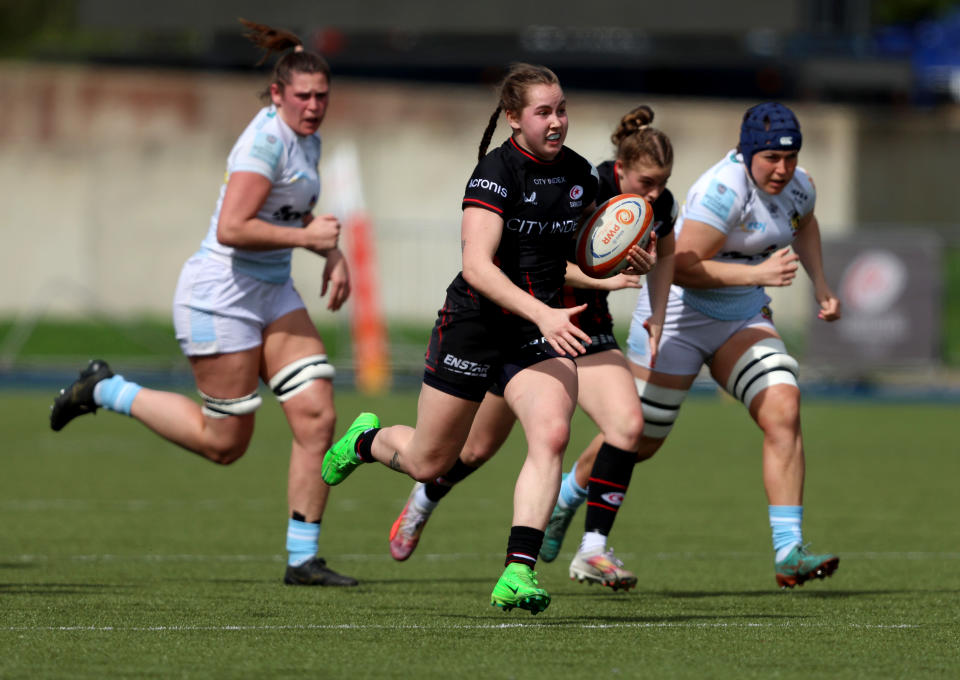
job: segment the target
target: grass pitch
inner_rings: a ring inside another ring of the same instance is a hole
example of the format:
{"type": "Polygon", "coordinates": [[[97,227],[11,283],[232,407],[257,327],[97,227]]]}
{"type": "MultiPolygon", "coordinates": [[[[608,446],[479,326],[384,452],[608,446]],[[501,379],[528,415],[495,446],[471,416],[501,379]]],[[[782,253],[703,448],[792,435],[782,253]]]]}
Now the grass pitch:
{"type": "MultiPolygon", "coordinates": [[[[527,678],[621,677],[690,678],[940,678],[960,674],[960,510],[956,404],[890,404],[807,401],[803,410],[808,466],[804,535],[814,550],[839,552],[840,568],[832,578],[789,591],[777,590],[760,471],[760,435],[738,403],[710,397],[691,396],[668,443],[655,459],[638,467],[610,543],[641,579],[636,591],[619,593],[568,581],[566,570],[582,529],[582,510],[557,561],[537,568],[554,601],[544,614],[503,613],[489,605],[489,594],[500,572],[511,518],[513,484],[523,456],[523,435],[517,430],[498,457],[449,495],[430,521],[416,554],[406,563],[394,563],[387,552],[387,533],[412,483],[379,465],[360,470],[332,494],[321,535],[321,552],[333,567],[362,581],[353,589],[296,588],[283,585],[288,435],[279,407],[265,399],[250,452],[234,466],[220,468],[169,445],[129,419],[102,411],[53,434],[46,425],[50,393],[0,392],[0,678],[215,677],[431,678],[436,677],[527,678]]],[[[341,430],[359,410],[376,410],[384,422],[413,422],[417,395],[409,391],[372,399],[341,390],[337,398],[341,430]]],[[[594,433],[591,424],[579,413],[565,468],[594,433]]]]}

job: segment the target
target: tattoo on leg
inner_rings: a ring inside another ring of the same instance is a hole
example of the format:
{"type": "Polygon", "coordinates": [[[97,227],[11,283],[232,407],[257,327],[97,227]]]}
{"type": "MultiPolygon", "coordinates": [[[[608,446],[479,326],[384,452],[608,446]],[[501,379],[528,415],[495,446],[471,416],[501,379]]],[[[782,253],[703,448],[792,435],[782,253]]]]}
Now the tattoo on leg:
{"type": "Polygon", "coordinates": [[[389,463],[389,467],[395,470],[402,471],[402,468],[400,464],[399,457],[399,452],[395,451],[389,463]]]}

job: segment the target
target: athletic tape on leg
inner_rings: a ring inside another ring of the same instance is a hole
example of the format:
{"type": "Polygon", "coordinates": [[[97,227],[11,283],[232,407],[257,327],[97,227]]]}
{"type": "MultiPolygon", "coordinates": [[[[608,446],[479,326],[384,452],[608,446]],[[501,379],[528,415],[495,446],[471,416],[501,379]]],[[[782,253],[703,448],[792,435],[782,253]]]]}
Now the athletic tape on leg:
{"type": "Polygon", "coordinates": [[[678,416],[680,407],[689,391],[685,389],[667,388],[652,384],[639,378],[635,378],[636,389],[641,400],[644,421],[643,436],[655,439],[665,439],[672,428],[678,416]]]}
{"type": "Polygon", "coordinates": [[[799,368],[798,362],[787,353],[784,343],[779,338],[766,338],[749,347],[735,364],[726,384],[725,388],[731,395],[740,400],[749,408],[752,401],[761,391],[773,385],[784,384],[798,386],[797,379],[799,368]]]}
{"type": "Polygon", "coordinates": [[[333,379],[335,372],[334,367],[327,362],[327,356],[323,354],[306,357],[295,361],[282,368],[269,382],[269,387],[275,394],[280,402],[286,401],[308,387],[311,382],[317,379],[333,379]]]}
{"type": "Polygon", "coordinates": [[[262,398],[255,392],[239,398],[221,399],[209,396],[198,390],[203,402],[202,411],[204,415],[214,418],[222,418],[245,415],[256,411],[262,403],[262,398]]]}

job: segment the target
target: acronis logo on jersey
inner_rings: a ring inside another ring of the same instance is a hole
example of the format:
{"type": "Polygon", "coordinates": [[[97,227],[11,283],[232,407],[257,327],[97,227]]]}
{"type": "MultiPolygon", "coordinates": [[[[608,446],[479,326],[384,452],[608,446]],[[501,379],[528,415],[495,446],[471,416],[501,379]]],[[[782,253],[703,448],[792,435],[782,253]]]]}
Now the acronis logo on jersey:
{"type": "Polygon", "coordinates": [[[473,189],[478,188],[490,191],[506,199],[508,195],[507,188],[493,181],[482,178],[474,178],[468,184],[468,188],[473,189]]]}

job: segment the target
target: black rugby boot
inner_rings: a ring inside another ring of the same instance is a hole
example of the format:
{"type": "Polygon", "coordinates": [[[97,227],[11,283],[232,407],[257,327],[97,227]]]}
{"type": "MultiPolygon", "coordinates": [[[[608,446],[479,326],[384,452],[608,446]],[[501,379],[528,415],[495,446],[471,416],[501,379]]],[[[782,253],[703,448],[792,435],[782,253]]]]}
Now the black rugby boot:
{"type": "Polygon", "coordinates": [[[358,581],[351,577],[339,574],[326,566],[326,561],[320,557],[315,557],[298,566],[287,565],[283,583],[290,585],[323,586],[358,586],[358,581]]]}
{"type": "Polygon", "coordinates": [[[78,379],[65,389],[61,390],[51,407],[50,424],[52,430],[59,431],[75,417],[89,413],[95,413],[98,408],[93,398],[94,387],[97,383],[114,375],[107,363],[102,360],[96,359],[90,361],[89,365],[80,373],[78,379]]]}

